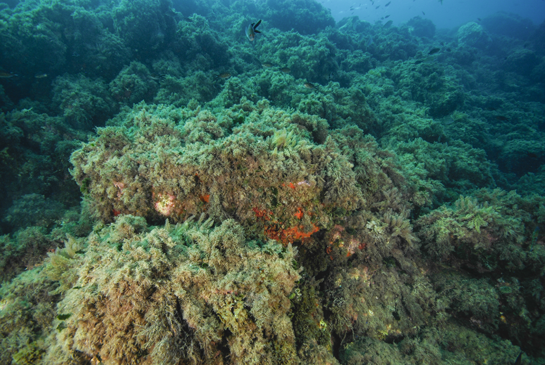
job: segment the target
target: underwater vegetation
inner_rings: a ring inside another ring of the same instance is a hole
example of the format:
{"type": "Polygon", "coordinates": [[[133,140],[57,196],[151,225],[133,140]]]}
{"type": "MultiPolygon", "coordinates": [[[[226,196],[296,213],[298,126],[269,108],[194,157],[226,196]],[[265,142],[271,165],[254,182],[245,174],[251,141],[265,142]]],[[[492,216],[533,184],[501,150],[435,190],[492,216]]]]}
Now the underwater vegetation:
{"type": "Polygon", "coordinates": [[[401,25],[366,23],[353,16],[336,23],[329,12],[314,0],[221,1],[205,0],[36,1],[0,4],[0,195],[0,364],[508,364],[545,364],[545,23],[537,26],[513,14],[499,13],[448,31],[419,16],[401,25]],[[260,28],[249,37],[244,33],[252,23],[260,28]]]}

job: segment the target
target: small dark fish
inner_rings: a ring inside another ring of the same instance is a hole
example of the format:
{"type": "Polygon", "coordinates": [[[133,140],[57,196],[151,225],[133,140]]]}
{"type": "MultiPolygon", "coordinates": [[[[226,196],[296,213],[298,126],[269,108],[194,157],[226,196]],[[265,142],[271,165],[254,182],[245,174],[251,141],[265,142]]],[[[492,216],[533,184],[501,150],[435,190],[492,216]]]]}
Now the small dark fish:
{"type": "Polygon", "coordinates": [[[245,33],[250,42],[253,42],[255,38],[256,33],[262,33],[256,29],[261,23],[262,20],[260,20],[256,23],[252,23],[246,27],[245,33]]]}
{"type": "Polygon", "coordinates": [[[281,71],[284,73],[289,74],[291,71],[291,69],[287,67],[283,67],[285,68],[281,68],[281,71]]]}
{"type": "Polygon", "coordinates": [[[46,73],[38,73],[40,74],[36,74],[35,77],[36,79],[40,79],[48,77],[48,74],[46,73]]]}
{"type": "Polygon", "coordinates": [[[451,48],[447,48],[447,50],[446,48],[447,52],[451,52],[452,51],[451,48]]]}
{"type": "Polygon", "coordinates": [[[274,66],[270,63],[262,63],[262,66],[265,68],[271,68],[274,66]]]}
{"type": "Polygon", "coordinates": [[[523,352],[521,351],[516,359],[516,362],[515,360],[514,365],[518,365],[522,364],[522,354],[523,352]]]}
{"type": "Polygon", "coordinates": [[[384,24],[384,26],[385,28],[391,26],[393,22],[394,21],[390,20],[384,24]]]}
{"type": "Polygon", "coordinates": [[[422,14],[425,16],[426,15],[424,11],[422,11],[422,14]]]}
{"type": "Polygon", "coordinates": [[[494,118],[501,121],[506,121],[510,119],[504,116],[498,115],[496,116],[494,116],[494,118]]]}
{"type": "Polygon", "coordinates": [[[223,73],[222,72],[219,76],[219,78],[223,79],[227,79],[227,78],[231,77],[231,74],[227,72],[223,73]]]}
{"type": "Polygon", "coordinates": [[[481,22],[481,18],[477,18],[478,21],[481,22]]]}
{"type": "Polygon", "coordinates": [[[391,4],[391,1],[389,2],[384,6],[387,7],[391,4]]]}
{"type": "Polygon", "coordinates": [[[446,44],[444,42],[440,42],[441,46],[444,46],[446,44]]]}
{"type": "Polygon", "coordinates": [[[434,48],[430,50],[428,54],[431,55],[438,53],[440,50],[440,48],[434,48]]]}
{"type": "Polygon", "coordinates": [[[10,78],[18,76],[19,75],[7,72],[0,72],[0,78],[10,78]]]}
{"type": "Polygon", "coordinates": [[[316,87],[311,83],[307,83],[309,82],[305,83],[304,82],[304,86],[309,89],[313,89],[316,87]]]}
{"type": "Polygon", "coordinates": [[[536,153],[530,152],[528,152],[527,155],[529,158],[537,159],[539,157],[536,153]]]}
{"type": "Polygon", "coordinates": [[[390,15],[386,15],[385,18],[386,19],[390,17],[390,15]]]}
{"type": "Polygon", "coordinates": [[[417,60],[413,63],[416,65],[423,63],[424,60],[420,59],[422,60],[417,60]]]}
{"type": "Polygon", "coordinates": [[[449,125],[455,122],[454,118],[452,116],[448,116],[450,117],[444,122],[445,125],[449,125]]]}
{"type": "Polygon", "coordinates": [[[377,9],[381,6],[380,5],[375,8],[377,9]]]}

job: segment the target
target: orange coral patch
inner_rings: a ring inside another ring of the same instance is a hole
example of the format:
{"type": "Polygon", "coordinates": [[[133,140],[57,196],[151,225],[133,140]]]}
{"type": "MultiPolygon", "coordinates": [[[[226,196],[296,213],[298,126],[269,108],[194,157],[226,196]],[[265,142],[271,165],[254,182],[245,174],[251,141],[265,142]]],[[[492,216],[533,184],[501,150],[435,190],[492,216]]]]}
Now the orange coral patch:
{"type": "Polygon", "coordinates": [[[267,237],[275,240],[280,241],[285,245],[292,242],[299,240],[303,240],[310,237],[314,233],[320,229],[314,224],[312,231],[308,232],[304,232],[299,229],[303,229],[303,226],[297,226],[286,229],[282,229],[277,225],[272,225],[265,228],[264,232],[267,237]]]}
{"type": "Polygon", "coordinates": [[[318,231],[319,229],[317,226],[313,225],[313,230],[309,232],[303,232],[299,230],[303,228],[302,226],[297,227],[297,226],[286,229],[281,232],[281,239],[282,243],[286,244],[288,243],[292,243],[297,240],[302,240],[306,238],[308,238],[314,233],[318,231]]]}
{"type": "Polygon", "coordinates": [[[296,188],[294,184],[290,182],[289,185],[290,188],[295,189],[296,188]]]}
{"type": "Polygon", "coordinates": [[[114,216],[117,216],[121,214],[121,212],[119,210],[113,209],[113,212],[114,216]]]}
{"type": "Polygon", "coordinates": [[[205,203],[208,203],[210,198],[210,195],[208,194],[206,195],[202,195],[200,196],[200,200],[205,203]]]}
{"type": "Polygon", "coordinates": [[[295,213],[294,216],[300,220],[301,218],[302,220],[303,215],[304,215],[302,210],[299,206],[298,210],[299,211],[295,213]]]}
{"type": "Polygon", "coordinates": [[[270,220],[270,216],[272,215],[272,211],[269,211],[269,213],[266,209],[260,210],[255,207],[251,209],[254,211],[257,218],[263,218],[266,220],[270,220]]]}
{"type": "Polygon", "coordinates": [[[280,233],[275,225],[266,227],[265,226],[264,233],[268,238],[275,240],[280,241],[280,233]]]}

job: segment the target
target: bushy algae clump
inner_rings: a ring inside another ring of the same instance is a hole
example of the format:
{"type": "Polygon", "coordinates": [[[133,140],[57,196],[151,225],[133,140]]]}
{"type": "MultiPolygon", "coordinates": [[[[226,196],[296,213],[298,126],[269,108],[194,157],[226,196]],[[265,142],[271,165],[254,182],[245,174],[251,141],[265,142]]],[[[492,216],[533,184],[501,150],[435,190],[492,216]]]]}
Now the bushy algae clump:
{"type": "Polygon", "coordinates": [[[22,273],[8,283],[3,284],[0,290],[0,362],[5,365],[10,363],[27,365],[39,363],[49,345],[45,338],[54,330],[52,324],[56,314],[56,304],[59,296],[52,293],[58,286],[56,282],[48,278],[43,272],[43,265],[22,273]]]}
{"type": "Polygon", "coordinates": [[[537,345],[541,341],[534,336],[544,333],[539,312],[534,310],[543,306],[542,297],[538,292],[542,289],[541,278],[544,273],[545,255],[540,230],[545,220],[542,197],[523,198],[514,192],[506,193],[498,189],[490,191],[484,189],[475,193],[475,198],[461,197],[451,206],[443,206],[419,218],[416,223],[426,254],[440,262],[441,271],[432,276],[432,282],[439,296],[450,307],[450,314],[468,326],[486,333],[502,332],[525,343],[537,345]],[[469,272],[485,274],[483,278],[471,278],[469,272]]]}
{"type": "Polygon", "coordinates": [[[233,220],[226,220],[214,229],[211,220],[172,225],[167,222],[164,227],[149,227],[143,218],[128,215],[119,218],[112,225],[96,230],[88,237],[84,254],[64,255],[62,261],[55,258],[63,252],[52,256],[47,268],[57,279],[70,285],[58,307],[59,315],[54,324],[58,330],[50,335],[52,344],[45,358],[46,363],[63,364],[82,357],[100,359],[105,363],[140,363],[161,364],[182,361],[190,363],[222,363],[228,356],[232,362],[289,364],[296,363],[295,339],[288,313],[290,306],[289,295],[300,276],[294,266],[296,250],[273,242],[246,241],[243,228],[233,220]],[[61,271],[72,273],[69,278],[54,275],[60,265],[61,271]]]}
{"type": "Polygon", "coordinates": [[[120,126],[107,127],[99,131],[99,137],[76,152],[72,157],[75,168],[72,172],[84,193],[92,198],[94,209],[101,219],[108,221],[119,215],[133,214],[157,221],[167,217],[174,222],[181,222],[190,216],[205,213],[217,220],[233,218],[256,233],[257,228],[269,237],[286,243],[308,237],[320,228],[332,225],[332,216],[336,210],[353,211],[364,203],[364,198],[358,186],[352,163],[342,154],[335,137],[327,137],[327,124],[323,119],[300,113],[288,113],[271,107],[264,101],[254,105],[247,101],[219,114],[204,110],[169,110],[161,107],[156,111],[144,105],[136,108],[120,126]],[[169,114],[180,114],[173,117],[181,122],[177,125],[169,114]]]}

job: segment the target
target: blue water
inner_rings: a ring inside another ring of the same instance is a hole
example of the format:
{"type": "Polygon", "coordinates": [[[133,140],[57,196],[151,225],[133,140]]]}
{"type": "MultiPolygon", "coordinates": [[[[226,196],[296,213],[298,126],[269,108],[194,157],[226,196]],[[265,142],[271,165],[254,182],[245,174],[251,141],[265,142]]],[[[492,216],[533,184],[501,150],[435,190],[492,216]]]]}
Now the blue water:
{"type": "Polygon", "coordinates": [[[524,1],[518,0],[478,1],[456,0],[446,0],[442,2],[435,0],[400,0],[396,1],[382,0],[372,1],[320,0],[321,5],[331,10],[332,16],[338,21],[345,17],[355,15],[361,19],[373,23],[380,21],[385,15],[390,15],[390,19],[397,25],[404,23],[416,16],[425,16],[434,22],[438,28],[454,28],[467,22],[476,20],[498,12],[505,12],[512,13],[531,20],[535,24],[541,24],[545,19],[545,2],[541,0],[532,0],[524,1]]]}

